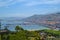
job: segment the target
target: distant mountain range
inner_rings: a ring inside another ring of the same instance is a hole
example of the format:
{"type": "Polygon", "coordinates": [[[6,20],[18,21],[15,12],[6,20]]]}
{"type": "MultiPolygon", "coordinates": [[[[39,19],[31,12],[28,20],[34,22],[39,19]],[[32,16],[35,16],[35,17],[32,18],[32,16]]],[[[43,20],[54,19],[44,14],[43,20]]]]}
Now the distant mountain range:
{"type": "Polygon", "coordinates": [[[60,28],[60,12],[56,13],[55,13],[44,15],[34,15],[30,17],[28,17],[22,20],[24,21],[33,23],[45,26],[53,27],[53,28],[57,27],[60,28]]]}
{"type": "Polygon", "coordinates": [[[19,21],[24,18],[20,17],[0,17],[0,21],[19,21]]]}

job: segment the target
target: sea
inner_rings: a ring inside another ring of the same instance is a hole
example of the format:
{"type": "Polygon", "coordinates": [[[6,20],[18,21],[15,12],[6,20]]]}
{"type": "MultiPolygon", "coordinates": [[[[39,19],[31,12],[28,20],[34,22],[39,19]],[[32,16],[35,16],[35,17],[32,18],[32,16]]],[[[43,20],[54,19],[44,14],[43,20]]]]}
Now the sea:
{"type": "Polygon", "coordinates": [[[39,30],[48,29],[50,29],[44,26],[39,25],[30,23],[29,25],[26,21],[27,24],[23,24],[26,22],[20,21],[0,21],[1,25],[1,29],[4,29],[6,26],[9,30],[14,31],[15,31],[15,27],[18,26],[22,27],[24,30],[30,30],[28,31],[33,30],[39,30]]]}

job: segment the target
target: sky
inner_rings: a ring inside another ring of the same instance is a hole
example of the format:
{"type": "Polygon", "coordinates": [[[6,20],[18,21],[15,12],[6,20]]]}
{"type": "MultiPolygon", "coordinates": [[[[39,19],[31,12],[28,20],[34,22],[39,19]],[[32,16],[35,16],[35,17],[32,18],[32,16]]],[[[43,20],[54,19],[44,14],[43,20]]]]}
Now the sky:
{"type": "Polygon", "coordinates": [[[50,14],[51,13],[60,12],[60,0],[0,0],[0,17],[26,17],[37,14],[50,14]]]}

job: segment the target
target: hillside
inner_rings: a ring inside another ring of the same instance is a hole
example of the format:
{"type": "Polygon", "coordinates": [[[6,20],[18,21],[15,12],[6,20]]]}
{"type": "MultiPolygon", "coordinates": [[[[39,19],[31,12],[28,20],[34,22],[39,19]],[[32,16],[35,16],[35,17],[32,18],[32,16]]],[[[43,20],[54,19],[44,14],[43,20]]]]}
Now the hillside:
{"type": "Polygon", "coordinates": [[[31,22],[37,24],[45,26],[53,27],[57,27],[60,28],[60,13],[51,13],[53,14],[41,15],[34,15],[30,17],[23,19],[23,21],[31,22]]]}

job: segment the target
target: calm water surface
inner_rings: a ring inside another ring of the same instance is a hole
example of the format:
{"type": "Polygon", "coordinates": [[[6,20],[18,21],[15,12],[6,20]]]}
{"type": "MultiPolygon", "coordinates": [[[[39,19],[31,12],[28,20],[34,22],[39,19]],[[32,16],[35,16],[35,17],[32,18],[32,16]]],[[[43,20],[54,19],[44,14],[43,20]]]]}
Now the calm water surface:
{"type": "Polygon", "coordinates": [[[2,30],[5,26],[8,26],[8,28],[9,30],[14,30],[17,25],[21,26],[22,28],[26,30],[43,30],[43,29],[48,29],[47,27],[41,26],[40,25],[32,24],[32,25],[23,25],[22,23],[24,22],[17,22],[17,21],[14,21],[14,22],[1,21],[1,27],[2,27],[2,30]],[[21,25],[22,24],[22,25],[21,25]]]}

